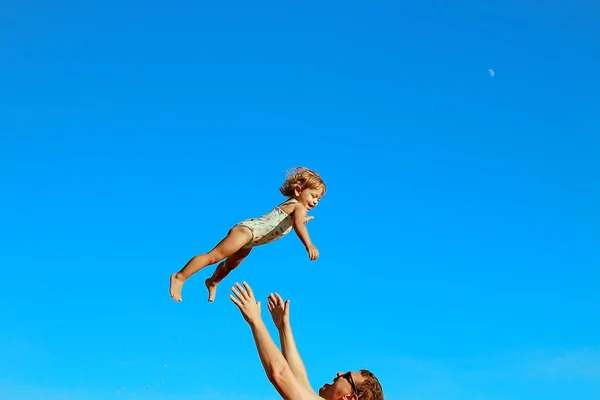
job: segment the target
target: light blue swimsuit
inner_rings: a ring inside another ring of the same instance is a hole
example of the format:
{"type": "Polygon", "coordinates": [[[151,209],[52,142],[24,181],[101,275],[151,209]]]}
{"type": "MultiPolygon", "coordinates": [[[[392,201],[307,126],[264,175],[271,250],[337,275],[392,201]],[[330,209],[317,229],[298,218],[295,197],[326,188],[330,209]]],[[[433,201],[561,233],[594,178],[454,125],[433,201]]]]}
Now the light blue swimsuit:
{"type": "MultiPolygon", "coordinates": [[[[280,208],[281,204],[259,218],[255,218],[247,219],[235,225],[244,227],[250,230],[252,234],[252,239],[242,247],[247,249],[273,242],[281,238],[290,232],[293,227],[293,214],[287,214],[280,208]]],[[[294,198],[293,202],[298,202],[294,198]]]]}

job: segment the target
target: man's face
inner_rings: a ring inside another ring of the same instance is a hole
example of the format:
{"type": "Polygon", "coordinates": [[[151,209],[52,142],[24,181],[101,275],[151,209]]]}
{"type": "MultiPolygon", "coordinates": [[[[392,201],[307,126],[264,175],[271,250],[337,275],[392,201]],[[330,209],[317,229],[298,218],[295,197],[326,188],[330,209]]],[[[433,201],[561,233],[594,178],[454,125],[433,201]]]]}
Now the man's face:
{"type": "Polygon", "coordinates": [[[346,373],[338,372],[332,383],[323,385],[319,390],[319,396],[327,400],[339,400],[347,396],[348,400],[352,396],[357,397],[357,396],[354,390],[356,385],[358,385],[365,380],[359,372],[348,372],[346,373]]]}

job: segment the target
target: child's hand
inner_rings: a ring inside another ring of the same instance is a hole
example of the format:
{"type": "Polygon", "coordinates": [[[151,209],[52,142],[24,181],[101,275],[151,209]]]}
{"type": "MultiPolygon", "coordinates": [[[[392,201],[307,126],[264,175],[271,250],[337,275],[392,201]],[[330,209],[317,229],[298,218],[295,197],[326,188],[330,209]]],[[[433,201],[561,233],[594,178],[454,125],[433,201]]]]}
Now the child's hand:
{"type": "Polygon", "coordinates": [[[270,294],[268,298],[268,308],[272,316],[275,326],[280,330],[287,324],[289,324],[289,300],[284,302],[279,294],[275,293],[276,294],[270,294]]]}
{"type": "Polygon", "coordinates": [[[304,225],[305,224],[310,220],[314,218],[314,216],[304,216],[303,221],[304,225]]]}
{"type": "Polygon", "coordinates": [[[314,261],[315,260],[319,257],[319,253],[317,249],[314,245],[311,245],[306,247],[307,252],[309,253],[309,257],[310,261],[314,261]]]}

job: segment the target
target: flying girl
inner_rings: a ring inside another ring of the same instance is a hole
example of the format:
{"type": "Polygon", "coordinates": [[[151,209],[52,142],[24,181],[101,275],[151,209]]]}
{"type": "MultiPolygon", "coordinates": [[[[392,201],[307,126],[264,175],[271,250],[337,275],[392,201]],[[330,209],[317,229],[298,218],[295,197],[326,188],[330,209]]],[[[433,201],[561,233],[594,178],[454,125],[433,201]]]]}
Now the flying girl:
{"type": "Polygon", "coordinates": [[[205,284],[208,290],[208,302],[214,301],[217,285],[250,254],[252,248],[273,242],[288,234],[293,228],[306,249],[311,261],[316,260],[319,255],[318,251],[311,241],[305,223],[315,217],[307,216],[307,212],[316,207],[326,190],[326,186],[318,173],[307,168],[299,167],[292,170],[288,175],[279,190],[288,199],[261,217],[248,219],[238,223],[230,229],[226,237],[222,240],[208,253],[194,256],[180,271],[171,275],[170,280],[170,295],[175,301],[182,302],[181,293],[183,285],[189,277],[204,268],[221,261],[210,278],[205,280],[205,284]]]}

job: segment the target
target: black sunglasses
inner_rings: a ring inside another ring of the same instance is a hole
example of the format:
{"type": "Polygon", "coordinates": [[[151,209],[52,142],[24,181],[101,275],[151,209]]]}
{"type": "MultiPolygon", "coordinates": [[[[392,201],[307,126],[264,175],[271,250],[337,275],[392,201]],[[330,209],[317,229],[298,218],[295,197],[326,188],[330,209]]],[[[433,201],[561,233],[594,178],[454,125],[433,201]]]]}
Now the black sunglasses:
{"type": "Polygon", "coordinates": [[[359,394],[352,376],[351,372],[349,371],[342,375],[342,377],[348,381],[350,383],[354,393],[358,396],[359,396],[359,394]]]}

